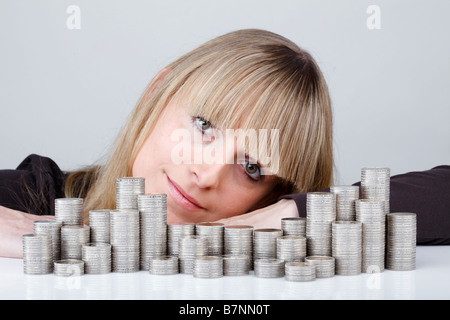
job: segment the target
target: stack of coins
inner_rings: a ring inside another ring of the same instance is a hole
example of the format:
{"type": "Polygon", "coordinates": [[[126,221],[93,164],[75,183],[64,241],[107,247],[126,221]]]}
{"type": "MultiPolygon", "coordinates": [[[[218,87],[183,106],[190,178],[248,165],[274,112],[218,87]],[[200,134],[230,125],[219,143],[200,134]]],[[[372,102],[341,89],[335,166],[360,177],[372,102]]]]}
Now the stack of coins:
{"type": "Polygon", "coordinates": [[[48,274],[53,272],[53,263],[52,240],[50,236],[45,234],[24,234],[23,237],[23,263],[24,273],[27,274],[39,275],[40,274],[48,274]]]}
{"type": "Polygon", "coordinates": [[[243,256],[247,257],[247,262],[248,268],[252,268],[253,254],[253,235],[254,227],[247,225],[230,225],[224,227],[224,254],[229,255],[234,255],[243,256]]]}
{"type": "Polygon", "coordinates": [[[350,186],[344,185],[342,186],[331,186],[329,191],[336,195],[336,220],[341,221],[355,221],[356,219],[355,201],[359,199],[360,193],[359,186],[350,186]]]}
{"type": "Polygon", "coordinates": [[[295,281],[299,282],[312,281],[316,279],[316,269],[315,265],[305,262],[289,262],[285,264],[285,279],[288,281],[295,281]]]}
{"type": "Polygon", "coordinates": [[[371,200],[384,201],[385,205],[385,212],[386,214],[390,212],[390,168],[382,168],[374,167],[372,168],[361,168],[361,198],[371,200]]]}
{"type": "Polygon", "coordinates": [[[225,254],[223,257],[223,272],[225,276],[240,276],[249,274],[250,266],[250,262],[247,255],[225,254]]]}
{"type": "Polygon", "coordinates": [[[287,217],[281,219],[283,234],[283,235],[288,236],[301,236],[306,237],[306,218],[296,217],[287,217]]]}
{"type": "Polygon", "coordinates": [[[179,263],[180,273],[193,274],[194,268],[195,259],[200,256],[208,256],[208,249],[207,242],[206,238],[201,237],[197,235],[192,236],[187,236],[180,238],[179,247],[179,263]]]}
{"type": "Polygon", "coordinates": [[[166,194],[145,194],[138,196],[138,207],[140,214],[140,269],[148,271],[150,258],[161,256],[165,256],[167,253],[167,211],[166,194]]]}
{"type": "Polygon", "coordinates": [[[315,266],[316,278],[329,278],[334,276],[335,274],[335,258],[326,256],[309,256],[311,257],[306,257],[305,262],[309,263],[315,266]]]}
{"type": "Polygon", "coordinates": [[[59,260],[54,262],[54,272],[55,276],[66,277],[76,276],[80,276],[84,275],[84,269],[85,265],[84,261],[75,259],[66,259],[64,260],[59,260]]]}
{"type": "Polygon", "coordinates": [[[259,259],[276,259],[277,253],[277,244],[276,239],[281,236],[282,236],[283,232],[281,229],[265,228],[261,228],[263,229],[258,229],[254,230],[253,249],[254,256],[254,260],[259,259]]]}
{"type": "Polygon", "coordinates": [[[307,194],[307,222],[306,226],[307,244],[307,255],[318,255],[331,256],[331,223],[336,220],[336,198],[334,193],[328,192],[311,192],[307,194]]]}
{"type": "Polygon", "coordinates": [[[112,271],[115,272],[126,273],[139,271],[140,263],[140,236],[139,215],[139,211],[131,209],[127,210],[123,209],[121,210],[112,210],[110,216],[110,234],[112,249],[112,271]]]}
{"type": "Polygon", "coordinates": [[[208,255],[213,256],[222,256],[223,252],[224,224],[215,222],[202,222],[197,224],[195,228],[197,236],[203,237],[207,239],[208,255]]]}
{"type": "Polygon", "coordinates": [[[355,221],[337,221],[332,224],[332,255],[335,259],[336,269],[336,274],[341,275],[357,275],[361,273],[362,269],[362,223],[355,221]]]}
{"type": "Polygon", "coordinates": [[[385,220],[386,220],[385,211],[386,209],[384,201],[366,200],[362,199],[356,201],[356,213],[357,221],[362,222],[362,272],[364,273],[369,272],[370,273],[375,270],[384,271],[385,265],[385,236],[386,234],[385,229],[386,225],[385,220]]]}
{"type": "Polygon", "coordinates": [[[180,238],[187,236],[195,235],[195,224],[187,223],[171,223],[167,225],[167,241],[168,245],[167,250],[168,255],[173,256],[178,256],[179,252],[179,242],[180,238]]]}
{"type": "Polygon", "coordinates": [[[145,179],[137,177],[122,177],[116,179],[116,209],[138,209],[138,195],[145,193],[145,179]]]}
{"type": "Polygon", "coordinates": [[[218,256],[202,256],[195,259],[193,275],[197,278],[218,278],[223,276],[223,258],[218,256]]]}
{"type": "Polygon", "coordinates": [[[179,273],[178,257],[174,256],[162,256],[160,257],[153,257],[149,259],[149,272],[150,274],[159,275],[170,275],[179,273]]]}
{"type": "Polygon", "coordinates": [[[90,242],[90,226],[73,226],[63,225],[61,228],[61,260],[71,259],[82,260],[82,245],[90,242]]]}
{"type": "Polygon", "coordinates": [[[256,259],[254,262],[254,266],[255,276],[261,278],[272,278],[283,277],[285,273],[285,263],[283,260],[275,259],[256,259]]]}
{"type": "Polygon", "coordinates": [[[111,245],[106,243],[89,243],[82,246],[82,259],[85,264],[85,274],[106,274],[111,272],[111,245]]]}
{"type": "Polygon", "coordinates": [[[60,222],[64,225],[83,225],[82,220],[83,198],[56,198],[55,201],[55,217],[56,221],[60,222]]]}
{"type": "Polygon", "coordinates": [[[387,215],[387,237],[386,268],[391,270],[400,271],[408,271],[416,269],[416,244],[417,228],[416,213],[391,213],[387,215]]]}
{"type": "Polygon", "coordinates": [[[300,262],[305,260],[306,254],[306,238],[299,236],[281,236],[276,239],[277,245],[277,259],[282,260],[286,262],[296,261],[300,262]]]}
{"type": "Polygon", "coordinates": [[[45,234],[51,237],[53,257],[53,261],[59,260],[61,255],[61,229],[62,223],[55,220],[36,220],[34,223],[34,234],[45,234]]]}
{"type": "Polygon", "coordinates": [[[91,243],[110,243],[110,210],[106,209],[100,209],[98,210],[91,210],[89,213],[89,223],[91,230],[91,243]]]}

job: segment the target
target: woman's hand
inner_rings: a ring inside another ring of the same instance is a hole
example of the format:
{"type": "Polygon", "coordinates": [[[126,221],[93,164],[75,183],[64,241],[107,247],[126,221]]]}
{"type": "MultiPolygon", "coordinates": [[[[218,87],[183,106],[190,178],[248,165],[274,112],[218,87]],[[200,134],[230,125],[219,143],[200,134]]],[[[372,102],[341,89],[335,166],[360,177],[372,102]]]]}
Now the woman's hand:
{"type": "Polygon", "coordinates": [[[23,234],[33,233],[34,225],[34,221],[39,220],[50,220],[54,219],[54,216],[40,216],[29,214],[19,211],[14,210],[1,206],[0,207],[0,257],[18,258],[22,258],[23,256],[22,238],[23,234]]]}
{"type": "Polygon", "coordinates": [[[283,199],[272,205],[247,213],[229,218],[219,220],[218,222],[224,223],[226,225],[249,225],[254,226],[255,229],[262,228],[277,228],[281,229],[281,219],[287,217],[298,217],[298,212],[296,204],[294,200],[283,199]]]}

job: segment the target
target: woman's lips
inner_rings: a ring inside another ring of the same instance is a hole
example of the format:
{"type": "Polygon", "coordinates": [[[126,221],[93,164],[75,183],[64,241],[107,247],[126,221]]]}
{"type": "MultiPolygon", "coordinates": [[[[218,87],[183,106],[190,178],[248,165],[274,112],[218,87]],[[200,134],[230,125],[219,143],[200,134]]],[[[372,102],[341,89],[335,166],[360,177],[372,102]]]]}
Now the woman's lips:
{"type": "Polygon", "coordinates": [[[175,202],[183,208],[190,211],[195,211],[200,209],[204,209],[195,199],[191,197],[178,185],[174,182],[167,176],[168,189],[169,193],[175,202]]]}

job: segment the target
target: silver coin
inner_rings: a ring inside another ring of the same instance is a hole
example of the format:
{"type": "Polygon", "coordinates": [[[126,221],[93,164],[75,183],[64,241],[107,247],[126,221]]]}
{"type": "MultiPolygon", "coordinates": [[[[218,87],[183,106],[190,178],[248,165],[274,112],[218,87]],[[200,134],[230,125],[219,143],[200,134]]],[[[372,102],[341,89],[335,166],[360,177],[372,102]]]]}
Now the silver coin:
{"type": "Polygon", "coordinates": [[[251,262],[247,255],[225,254],[227,255],[223,255],[223,272],[225,276],[237,276],[248,275],[251,268],[251,262]]]}
{"type": "Polygon", "coordinates": [[[145,193],[145,179],[140,177],[122,177],[116,179],[116,209],[138,209],[138,195],[145,193]]]}
{"type": "Polygon", "coordinates": [[[150,274],[159,275],[170,275],[177,274],[179,271],[179,264],[178,257],[176,256],[162,256],[158,257],[153,257],[149,259],[149,272],[150,274]]]}
{"type": "Polygon", "coordinates": [[[196,257],[194,264],[194,269],[193,273],[194,277],[199,278],[218,278],[223,276],[223,258],[218,256],[202,256],[200,257],[196,257]]]}
{"type": "Polygon", "coordinates": [[[287,217],[281,219],[283,234],[285,236],[302,236],[306,237],[306,218],[296,217],[287,217]]]}
{"type": "Polygon", "coordinates": [[[85,274],[103,274],[110,273],[112,269],[111,252],[112,252],[111,245],[106,243],[90,243],[82,245],[82,259],[85,263],[85,274]]]}
{"type": "Polygon", "coordinates": [[[54,262],[54,272],[55,276],[64,277],[80,276],[84,275],[84,261],[75,259],[67,259],[63,260],[59,260],[54,262]]]}
{"type": "Polygon", "coordinates": [[[272,278],[283,277],[285,273],[285,264],[284,260],[276,259],[254,259],[254,266],[255,276],[259,278],[272,278]]]}
{"type": "Polygon", "coordinates": [[[281,236],[282,236],[283,232],[281,229],[273,228],[262,228],[254,230],[253,249],[253,260],[262,259],[276,259],[277,253],[277,244],[276,239],[281,236]]]}
{"type": "Polygon", "coordinates": [[[193,274],[194,268],[195,259],[200,256],[208,256],[208,249],[207,242],[206,238],[195,235],[190,236],[185,236],[179,239],[179,263],[180,273],[193,274]]]}
{"type": "Polygon", "coordinates": [[[299,282],[312,281],[316,279],[316,269],[315,265],[310,263],[304,262],[287,262],[285,265],[285,279],[288,281],[294,281],[299,282]]]}
{"type": "Polygon", "coordinates": [[[203,237],[207,239],[208,255],[213,256],[222,256],[223,252],[224,224],[215,222],[202,222],[196,224],[195,229],[196,235],[203,237]]]}
{"type": "Polygon", "coordinates": [[[36,220],[34,223],[34,229],[33,234],[45,234],[51,237],[53,254],[53,261],[59,260],[61,255],[61,231],[62,223],[55,220],[36,220]]]}
{"type": "Polygon", "coordinates": [[[298,236],[281,236],[276,239],[277,245],[277,259],[282,260],[286,262],[297,261],[304,261],[307,252],[306,243],[306,237],[298,236]]]}
{"type": "Polygon", "coordinates": [[[399,271],[408,271],[416,269],[416,249],[417,227],[416,214],[407,212],[397,212],[395,213],[391,213],[387,215],[387,229],[386,268],[390,270],[399,271]]]}
{"type": "Polygon", "coordinates": [[[25,274],[33,274],[35,275],[53,273],[53,259],[52,240],[50,236],[45,234],[26,234],[22,236],[23,242],[23,269],[25,274]]]}
{"type": "Polygon", "coordinates": [[[81,226],[63,225],[61,228],[61,259],[64,260],[71,259],[82,260],[82,245],[90,242],[90,226],[81,226]]]}
{"type": "Polygon", "coordinates": [[[171,223],[167,225],[167,239],[168,245],[167,250],[169,256],[178,256],[179,250],[179,239],[185,236],[195,235],[195,224],[189,223],[171,223]]]}
{"type": "Polygon", "coordinates": [[[362,223],[358,221],[335,221],[332,226],[332,255],[335,259],[335,273],[339,275],[356,275],[361,274],[362,268],[362,223]]]}
{"type": "Polygon", "coordinates": [[[359,186],[335,185],[330,187],[330,191],[336,195],[336,221],[356,221],[356,216],[355,201],[360,198],[360,191],[359,186]]]}
{"type": "Polygon", "coordinates": [[[335,259],[334,257],[324,256],[310,256],[305,258],[305,262],[309,263],[315,266],[315,272],[316,278],[329,278],[334,276],[335,274],[335,259]]]}
{"type": "Polygon", "coordinates": [[[89,224],[91,233],[91,237],[90,241],[93,243],[110,243],[110,214],[111,210],[107,209],[100,209],[98,210],[91,210],[89,213],[89,224]]]}
{"type": "Polygon", "coordinates": [[[80,198],[56,198],[55,201],[55,217],[56,221],[60,222],[64,225],[82,225],[83,223],[82,215],[84,199],[80,198]]]}

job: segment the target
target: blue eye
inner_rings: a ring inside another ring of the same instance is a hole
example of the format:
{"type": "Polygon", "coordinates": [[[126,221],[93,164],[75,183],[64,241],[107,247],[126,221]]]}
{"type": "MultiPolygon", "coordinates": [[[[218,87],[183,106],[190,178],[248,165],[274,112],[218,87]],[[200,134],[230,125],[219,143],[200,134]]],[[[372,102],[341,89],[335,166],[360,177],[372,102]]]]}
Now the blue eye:
{"type": "Polygon", "coordinates": [[[247,161],[243,163],[243,165],[245,172],[249,177],[250,179],[254,181],[258,181],[260,180],[261,172],[260,168],[257,164],[253,164],[247,161]]]}

